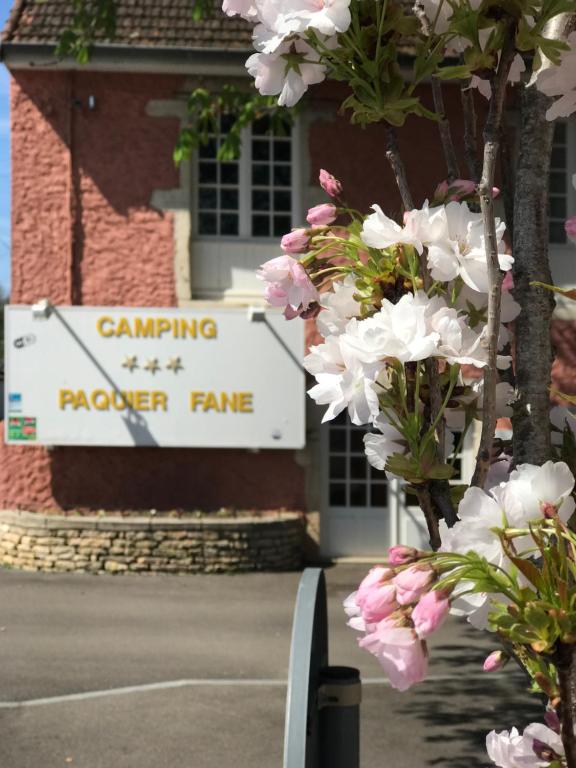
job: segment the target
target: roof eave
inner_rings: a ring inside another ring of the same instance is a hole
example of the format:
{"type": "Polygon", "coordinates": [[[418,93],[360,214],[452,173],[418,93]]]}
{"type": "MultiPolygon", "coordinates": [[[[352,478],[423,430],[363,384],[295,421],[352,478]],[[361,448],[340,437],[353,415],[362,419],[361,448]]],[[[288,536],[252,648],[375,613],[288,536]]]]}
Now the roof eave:
{"type": "Polygon", "coordinates": [[[252,51],[241,49],[197,48],[170,46],[147,46],[112,44],[98,44],[93,47],[88,64],[79,64],[72,58],[58,59],[55,55],[56,43],[29,43],[8,41],[0,44],[0,60],[11,70],[31,69],[66,70],[88,70],[122,72],[163,73],[229,76],[246,76],[245,61],[252,51]]]}

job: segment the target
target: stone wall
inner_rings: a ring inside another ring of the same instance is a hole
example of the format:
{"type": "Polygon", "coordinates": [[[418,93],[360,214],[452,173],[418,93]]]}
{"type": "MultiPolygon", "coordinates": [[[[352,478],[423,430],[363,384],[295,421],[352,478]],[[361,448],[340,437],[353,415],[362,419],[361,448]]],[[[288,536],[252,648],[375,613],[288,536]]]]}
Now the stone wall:
{"type": "Polygon", "coordinates": [[[285,513],[263,518],[204,518],[191,520],[158,518],[67,517],[15,511],[0,511],[0,565],[31,571],[107,573],[146,572],[187,573],[216,573],[260,570],[265,571],[297,569],[301,564],[304,539],[304,522],[301,514],[285,513]]]}

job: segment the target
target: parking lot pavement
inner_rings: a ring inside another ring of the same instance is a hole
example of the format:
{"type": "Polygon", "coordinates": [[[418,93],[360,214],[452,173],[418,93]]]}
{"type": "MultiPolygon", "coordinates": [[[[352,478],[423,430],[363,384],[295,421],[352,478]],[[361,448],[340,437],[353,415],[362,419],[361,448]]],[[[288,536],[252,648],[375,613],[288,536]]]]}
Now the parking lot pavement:
{"type": "MultiPolygon", "coordinates": [[[[285,691],[293,606],[299,573],[182,577],[47,575],[0,571],[0,589],[3,596],[0,612],[0,767],[5,768],[265,768],[281,766],[285,691]]],[[[453,768],[478,768],[486,763],[482,740],[489,729],[521,725],[539,709],[525,699],[523,679],[513,671],[487,677],[481,671],[481,661],[491,648],[490,639],[455,621],[438,634],[431,652],[430,680],[406,694],[399,694],[384,684],[378,664],[357,648],[353,632],[345,628],[340,604],[366,571],[367,565],[341,565],[327,570],[331,663],[358,666],[364,679],[362,713],[362,768],[449,766],[453,768]]]]}

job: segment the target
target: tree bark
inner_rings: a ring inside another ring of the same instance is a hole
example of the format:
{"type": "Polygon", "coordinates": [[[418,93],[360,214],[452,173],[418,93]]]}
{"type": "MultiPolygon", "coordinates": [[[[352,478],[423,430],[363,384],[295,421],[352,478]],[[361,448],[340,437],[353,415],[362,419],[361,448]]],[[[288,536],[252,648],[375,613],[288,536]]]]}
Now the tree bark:
{"type": "Polygon", "coordinates": [[[548,257],[548,179],[554,127],[544,116],[551,101],[536,89],[533,84],[524,88],[522,97],[519,142],[519,157],[516,175],[515,194],[513,265],[514,297],[521,307],[521,312],[515,323],[515,363],[516,393],[514,407],[513,453],[514,464],[527,463],[541,464],[549,459],[551,450],[549,417],[550,401],[549,389],[553,356],[550,334],[551,317],[555,303],[551,292],[543,288],[532,286],[530,282],[539,281],[550,285],[552,281],[548,257]]]}

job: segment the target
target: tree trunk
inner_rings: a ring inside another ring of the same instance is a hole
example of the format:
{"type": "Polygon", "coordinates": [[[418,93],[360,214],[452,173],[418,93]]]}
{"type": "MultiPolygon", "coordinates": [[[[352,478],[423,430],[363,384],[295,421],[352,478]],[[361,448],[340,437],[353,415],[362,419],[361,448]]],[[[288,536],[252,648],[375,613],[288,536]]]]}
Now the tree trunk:
{"type": "Polygon", "coordinates": [[[555,303],[551,291],[530,285],[532,281],[552,282],[548,258],[548,180],[554,125],[545,119],[545,112],[551,102],[532,85],[523,89],[519,143],[519,154],[515,186],[515,199],[513,264],[514,295],[521,307],[521,312],[515,323],[515,357],[516,397],[514,405],[514,427],[513,444],[514,464],[527,463],[541,464],[550,458],[549,389],[553,356],[550,335],[551,316],[555,303]]]}

